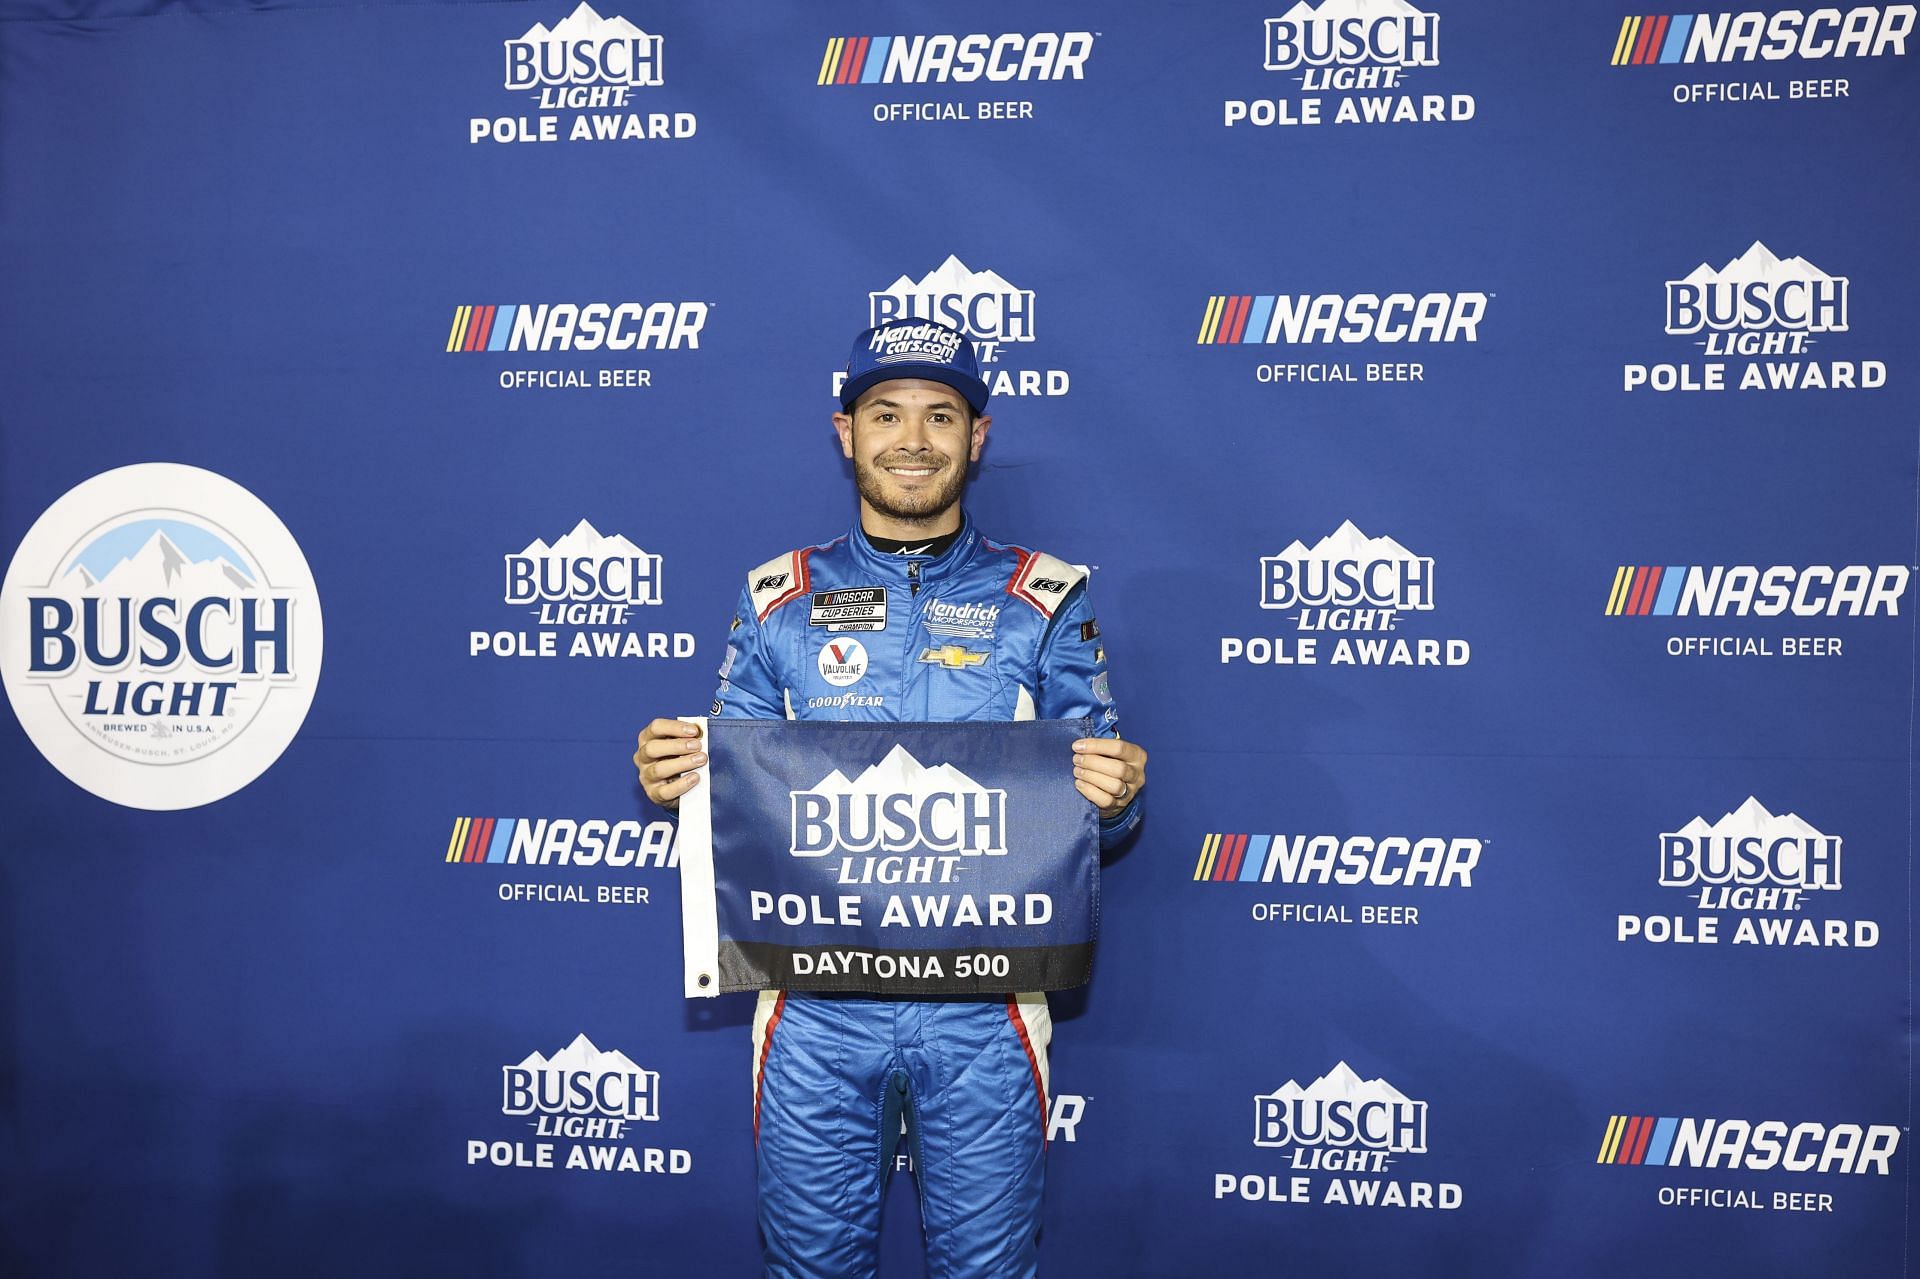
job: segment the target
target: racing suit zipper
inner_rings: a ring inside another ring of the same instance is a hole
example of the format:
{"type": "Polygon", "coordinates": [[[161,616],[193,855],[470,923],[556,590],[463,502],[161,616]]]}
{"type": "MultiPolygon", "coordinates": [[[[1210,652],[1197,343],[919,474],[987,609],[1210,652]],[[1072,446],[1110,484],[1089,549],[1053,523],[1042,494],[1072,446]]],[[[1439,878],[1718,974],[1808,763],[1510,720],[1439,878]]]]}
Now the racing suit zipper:
{"type": "Polygon", "coordinates": [[[917,597],[920,588],[919,571],[919,560],[909,561],[907,568],[907,574],[910,585],[910,597],[917,597]]]}

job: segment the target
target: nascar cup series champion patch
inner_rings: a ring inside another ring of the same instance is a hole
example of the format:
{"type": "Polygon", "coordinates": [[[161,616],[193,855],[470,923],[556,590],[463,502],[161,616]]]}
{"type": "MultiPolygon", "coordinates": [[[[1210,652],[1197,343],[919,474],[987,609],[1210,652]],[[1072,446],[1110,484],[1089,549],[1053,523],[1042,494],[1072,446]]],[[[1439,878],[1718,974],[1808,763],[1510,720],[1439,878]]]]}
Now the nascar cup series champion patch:
{"type": "Polygon", "coordinates": [[[840,723],[707,719],[708,778],[682,799],[679,839],[687,996],[776,988],[907,996],[1065,989],[1088,981],[1097,933],[1099,849],[1096,810],[1073,787],[1071,742],[1092,732],[1089,720],[1004,723],[840,723]]]}

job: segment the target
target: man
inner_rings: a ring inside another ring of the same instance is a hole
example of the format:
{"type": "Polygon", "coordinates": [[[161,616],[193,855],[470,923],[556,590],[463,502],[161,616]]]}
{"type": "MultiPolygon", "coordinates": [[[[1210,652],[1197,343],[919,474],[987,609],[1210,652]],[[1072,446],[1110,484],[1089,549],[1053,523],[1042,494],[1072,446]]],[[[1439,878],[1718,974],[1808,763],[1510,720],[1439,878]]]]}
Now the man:
{"type": "MultiPolygon", "coordinates": [[[[860,523],[845,537],[778,556],[747,574],[711,713],[735,717],[910,721],[1092,718],[1101,735],[1074,742],[1075,788],[1099,809],[1102,846],[1118,843],[1138,824],[1147,753],[1118,737],[1100,639],[1081,571],[1051,556],[985,539],[960,507],[969,463],[978,460],[991,420],[973,349],[963,333],[933,322],[905,321],[872,328],[856,339],[833,426],[856,474],[860,523]]],[[[1048,1014],[1044,996],[911,1000],[764,991],[754,1023],[755,1120],[763,1240],[769,1276],[871,1276],[875,1272],[882,1195],[902,1117],[906,1117],[919,1187],[929,1271],[935,1278],[1034,1275],[1046,1129],[1048,1014]]],[[[706,757],[694,726],[657,718],[642,731],[634,760],[649,799],[671,809],[699,780],[706,757]]]]}

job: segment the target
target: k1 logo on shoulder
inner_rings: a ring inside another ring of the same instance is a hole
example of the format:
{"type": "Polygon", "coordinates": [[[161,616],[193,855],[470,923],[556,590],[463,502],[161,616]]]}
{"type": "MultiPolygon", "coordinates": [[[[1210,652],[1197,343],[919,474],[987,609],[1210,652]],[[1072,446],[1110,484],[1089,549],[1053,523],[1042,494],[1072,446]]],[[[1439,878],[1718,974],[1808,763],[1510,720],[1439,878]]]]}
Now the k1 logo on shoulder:
{"type": "Polygon", "coordinates": [[[492,892],[500,902],[570,906],[593,905],[652,905],[652,884],[634,881],[654,878],[644,873],[678,868],[674,823],[659,821],[464,816],[455,819],[443,859],[449,865],[504,867],[509,878],[481,877],[494,885],[492,892]]]}
{"type": "Polygon", "coordinates": [[[505,555],[504,603],[526,613],[531,621],[518,630],[469,630],[469,656],[536,657],[691,658],[695,653],[695,637],[689,632],[638,629],[638,610],[662,604],[662,560],[618,534],[602,535],[584,518],[551,545],[538,537],[520,552],[505,555]]]}
{"type": "Polygon", "coordinates": [[[602,16],[584,1],[551,28],[539,21],[520,36],[505,40],[505,89],[528,101],[529,113],[516,116],[475,116],[469,120],[469,143],[536,143],[689,139],[697,133],[697,119],[691,111],[642,110],[641,93],[663,85],[663,37],[647,33],[622,16],[602,16]]]}
{"type": "Polygon", "coordinates": [[[1823,619],[1897,618],[1912,581],[1912,569],[1900,564],[1871,564],[1792,566],[1623,565],[1616,568],[1604,611],[1607,618],[1698,618],[1710,634],[1668,634],[1663,648],[1669,656],[1760,657],[1840,657],[1844,651],[1844,636],[1783,633],[1783,626],[1823,619]],[[1763,630],[1743,620],[1758,618],[1769,622],[1763,630]]]}
{"type": "Polygon", "coordinates": [[[817,72],[816,85],[880,90],[861,95],[885,98],[870,107],[872,120],[885,124],[1014,122],[1034,119],[1035,99],[1000,96],[1010,91],[1045,94],[1044,86],[1068,80],[1082,81],[1099,32],[1067,32],[882,35],[837,36],[828,39],[817,72]],[[928,96],[926,85],[984,88],[989,95],[961,90],[945,97],[928,96]],[[899,100],[902,86],[908,86],[906,100],[899,100]]]}
{"type": "Polygon", "coordinates": [[[1608,1118],[1595,1162],[1603,1166],[1689,1170],[1700,1169],[1768,1175],[1764,1183],[1738,1186],[1661,1185],[1655,1194],[1658,1206],[1749,1211],[1833,1212],[1836,1199],[1834,1178],[1888,1177],[1904,1131],[1897,1125],[1774,1119],[1759,1120],[1616,1114],[1608,1118]],[[1794,1189],[1781,1188],[1782,1178],[1797,1178],[1794,1189]]]}
{"type": "Polygon", "coordinates": [[[1333,124],[1396,125],[1462,122],[1475,118],[1478,104],[1471,94],[1438,92],[1431,71],[1440,65],[1440,16],[1401,0],[1323,0],[1317,5],[1300,0],[1280,16],[1266,19],[1263,32],[1263,67],[1292,81],[1297,91],[1287,96],[1226,99],[1222,122],[1227,129],[1333,124]]]}
{"type": "Polygon", "coordinates": [[[1623,367],[1623,390],[1685,391],[1856,390],[1884,387],[1888,373],[1886,362],[1874,359],[1816,358],[1817,348],[1838,339],[1843,350],[1850,337],[1848,277],[1830,275],[1802,257],[1780,258],[1757,240],[1745,252],[1716,269],[1703,261],[1683,278],[1665,281],[1665,332],[1701,349],[1702,361],[1628,364],[1623,367]]]}
{"type": "Polygon", "coordinates": [[[1366,354],[1381,357],[1371,361],[1260,362],[1251,369],[1256,383],[1278,385],[1376,383],[1424,383],[1428,369],[1425,362],[1391,359],[1401,346],[1476,343],[1492,293],[1472,292],[1375,292],[1210,296],[1203,310],[1196,345],[1251,345],[1305,347],[1308,354],[1319,346],[1366,347],[1366,354]]]}
{"type": "Polygon", "coordinates": [[[692,1172],[692,1156],[687,1150],[635,1144],[640,1125],[661,1120],[661,1075],[636,1064],[621,1051],[599,1049],[584,1033],[549,1058],[536,1051],[516,1064],[501,1067],[501,1111],[504,1116],[533,1130],[527,1138],[511,1140],[470,1139],[466,1144],[466,1164],[507,1168],[682,1175],[692,1172]]]}
{"type": "Polygon", "coordinates": [[[1675,831],[1659,835],[1659,886],[1682,891],[1695,905],[1694,914],[1619,914],[1615,940],[1687,944],[1729,944],[1781,948],[1871,948],[1877,946],[1881,928],[1875,920],[1824,917],[1823,907],[1834,900],[1842,887],[1842,838],[1821,832],[1793,813],[1776,816],[1751,796],[1741,806],[1711,824],[1697,816],[1675,831]]]}
{"type": "Polygon", "coordinates": [[[1658,68],[1663,89],[1677,104],[1744,103],[1849,99],[1851,80],[1836,74],[1858,60],[1904,57],[1915,25],[1916,9],[1911,3],[1695,14],[1629,15],[1610,31],[1613,67],[1658,68]],[[1756,75],[1761,70],[1794,72],[1786,78],[1756,75]],[[1716,79],[1696,78],[1717,71],[1716,79]]]}
{"type": "Polygon", "coordinates": [[[1259,607],[1282,612],[1296,632],[1290,636],[1222,637],[1218,654],[1221,663],[1284,667],[1321,665],[1442,667],[1467,665],[1472,655],[1468,640],[1404,634],[1403,628],[1435,609],[1435,560],[1415,554],[1390,537],[1368,537],[1348,520],[1309,548],[1297,539],[1276,555],[1261,557],[1259,607]]]}
{"type": "Polygon", "coordinates": [[[15,552],[0,591],[0,669],[13,710],[36,748],[68,779],[97,796],[130,807],[170,811],[214,802],[244,787],[267,770],[294,739],[311,704],[321,669],[324,634],[317,590],[299,545],[271,509],[243,487],[215,473],[184,465],[156,463],[123,467],[88,479],[56,500],[35,522],[15,552]]]}
{"type": "MultiPolygon", "coordinates": [[[[1001,367],[999,361],[1035,342],[1035,291],[1012,284],[993,269],[975,271],[951,254],[942,263],[916,280],[903,273],[884,289],[868,292],[871,328],[895,327],[910,340],[917,322],[934,321],[965,332],[972,341],[990,394],[996,397],[1065,396],[1072,382],[1067,370],[1030,367],[1001,367]]],[[[831,375],[830,393],[837,399],[845,374],[837,368],[831,375]]],[[[887,339],[885,332],[874,339],[877,344],[887,339]]]]}
{"type": "Polygon", "coordinates": [[[1428,1155],[1428,1103],[1410,1098],[1382,1078],[1363,1080],[1343,1061],[1304,1088],[1291,1078],[1273,1093],[1254,1096],[1254,1146],[1281,1156],[1280,1170],[1248,1173],[1219,1172],[1213,1177],[1213,1199],[1296,1204],[1335,1204],[1354,1208],[1458,1209],[1465,1200],[1461,1184],[1389,1177],[1408,1157],[1428,1155]]]}
{"type": "Polygon", "coordinates": [[[711,783],[705,800],[688,797],[681,806],[681,863],[688,995],[759,989],[848,990],[885,994],[983,994],[1064,988],[1084,982],[1090,969],[1097,922],[1097,832],[1093,809],[1071,786],[1072,740],[1089,732],[1087,720],[943,724],[798,722],[715,719],[706,721],[711,783]]]}
{"type": "MultiPolygon", "coordinates": [[[[623,357],[629,352],[697,351],[711,307],[707,302],[630,302],[484,304],[455,306],[444,350],[451,354],[500,353],[604,352],[623,357]]],[[[499,370],[496,377],[501,390],[647,390],[653,388],[654,368],[605,366],[591,368],[519,367],[499,370]]]]}

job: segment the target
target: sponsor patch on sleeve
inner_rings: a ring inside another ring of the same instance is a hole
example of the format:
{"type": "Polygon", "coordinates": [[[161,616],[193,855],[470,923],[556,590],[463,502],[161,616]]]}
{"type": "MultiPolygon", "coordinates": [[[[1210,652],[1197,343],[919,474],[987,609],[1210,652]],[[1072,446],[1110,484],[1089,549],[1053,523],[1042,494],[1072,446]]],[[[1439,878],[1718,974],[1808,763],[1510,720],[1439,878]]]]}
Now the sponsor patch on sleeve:
{"type": "Polygon", "coordinates": [[[1081,624],[1079,630],[1080,637],[1083,642],[1089,642],[1096,638],[1100,635],[1100,630],[1096,619],[1089,619],[1081,624]]]}

